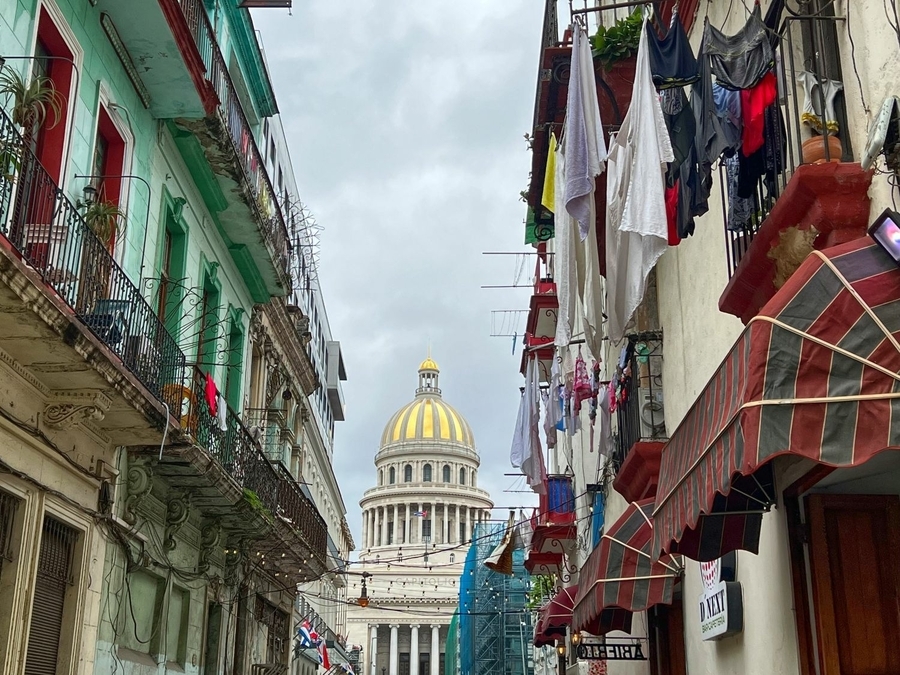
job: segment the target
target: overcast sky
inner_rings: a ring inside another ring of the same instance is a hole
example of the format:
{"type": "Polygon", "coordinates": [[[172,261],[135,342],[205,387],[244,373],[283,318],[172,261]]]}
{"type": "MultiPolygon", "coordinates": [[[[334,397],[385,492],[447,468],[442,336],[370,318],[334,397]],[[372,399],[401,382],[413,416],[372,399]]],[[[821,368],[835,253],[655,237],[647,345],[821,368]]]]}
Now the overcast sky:
{"type": "Polygon", "coordinates": [[[360,496],[376,482],[373,461],[386,420],[415,394],[418,367],[430,342],[441,372],[443,395],[471,423],[482,460],[480,482],[500,507],[534,502],[532,495],[502,492],[509,488],[522,489],[520,480],[509,477],[509,450],[518,403],[520,347],[514,357],[511,338],[491,338],[491,310],[527,308],[528,292],[520,290],[481,290],[482,284],[512,284],[516,268],[514,256],[483,256],[482,251],[522,251],[525,207],[518,194],[527,187],[531,159],[522,135],[531,131],[543,4],[540,0],[357,0],[295,0],[291,16],[284,10],[256,10],[253,17],[263,39],[295,167],[301,197],[324,227],[319,275],[334,336],[341,342],[349,379],[344,385],[348,418],[336,427],[335,468],[356,542],[360,542],[360,496]]]}

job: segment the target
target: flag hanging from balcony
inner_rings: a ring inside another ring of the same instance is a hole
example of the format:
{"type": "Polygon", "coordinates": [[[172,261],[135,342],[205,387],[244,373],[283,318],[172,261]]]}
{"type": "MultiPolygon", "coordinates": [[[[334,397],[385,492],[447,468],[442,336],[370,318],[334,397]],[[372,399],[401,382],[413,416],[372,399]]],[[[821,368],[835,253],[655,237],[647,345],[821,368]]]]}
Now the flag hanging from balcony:
{"type": "Polygon", "coordinates": [[[311,628],[308,621],[304,620],[298,627],[297,634],[299,649],[309,649],[314,647],[318,637],[317,633],[311,628]]]}
{"type": "Polygon", "coordinates": [[[416,511],[412,514],[414,517],[427,518],[428,512],[426,511],[416,511]]]}
{"type": "Polygon", "coordinates": [[[331,665],[329,657],[325,640],[319,640],[318,648],[319,660],[321,665],[327,670],[331,669],[331,665]]]}

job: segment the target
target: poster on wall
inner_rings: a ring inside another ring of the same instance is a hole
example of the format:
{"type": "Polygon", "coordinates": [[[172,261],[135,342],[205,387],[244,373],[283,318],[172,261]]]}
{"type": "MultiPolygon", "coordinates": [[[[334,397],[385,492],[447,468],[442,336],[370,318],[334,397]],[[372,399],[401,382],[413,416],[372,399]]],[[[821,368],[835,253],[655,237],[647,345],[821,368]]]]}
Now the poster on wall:
{"type": "Polygon", "coordinates": [[[743,629],[742,585],[736,581],[736,553],[732,552],[714,561],[700,563],[700,572],[704,590],[698,601],[701,636],[703,640],[717,640],[740,633],[743,629]]]}

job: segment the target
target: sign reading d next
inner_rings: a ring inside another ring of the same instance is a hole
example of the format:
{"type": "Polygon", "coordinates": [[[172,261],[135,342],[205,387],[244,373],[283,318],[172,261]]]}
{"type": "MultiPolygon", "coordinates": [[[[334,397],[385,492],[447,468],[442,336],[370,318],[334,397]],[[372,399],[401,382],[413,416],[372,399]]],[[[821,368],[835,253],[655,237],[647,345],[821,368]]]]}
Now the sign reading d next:
{"type": "Polygon", "coordinates": [[[719,559],[710,563],[701,563],[701,576],[704,583],[704,591],[699,600],[700,633],[703,640],[715,640],[741,632],[743,627],[742,589],[740,583],[732,580],[725,580],[729,577],[734,578],[735,563],[723,566],[719,559]],[[731,574],[723,574],[723,567],[730,570],[731,574]]]}

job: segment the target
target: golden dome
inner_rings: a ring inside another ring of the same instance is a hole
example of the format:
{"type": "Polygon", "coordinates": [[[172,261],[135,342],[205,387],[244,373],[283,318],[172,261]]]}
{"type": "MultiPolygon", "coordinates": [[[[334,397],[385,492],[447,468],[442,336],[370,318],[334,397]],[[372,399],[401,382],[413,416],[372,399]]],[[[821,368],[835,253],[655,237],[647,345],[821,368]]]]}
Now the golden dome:
{"type": "Polygon", "coordinates": [[[419,386],[416,392],[416,398],[393,415],[383,431],[381,447],[398,443],[447,442],[462,444],[474,450],[475,446],[474,436],[470,427],[464,418],[451,406],[442,399],[439,384],[439,367],[429,356],[419,367],[419,386]]]}
{"type": "Polygon", "coordinates": [[[439,371],[439,368],[436,362],[429,356],[419,365],[419,370],[432,370],[439,371]]]}

